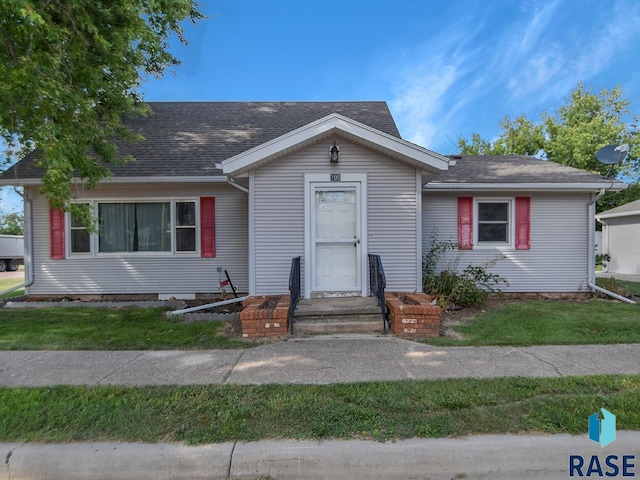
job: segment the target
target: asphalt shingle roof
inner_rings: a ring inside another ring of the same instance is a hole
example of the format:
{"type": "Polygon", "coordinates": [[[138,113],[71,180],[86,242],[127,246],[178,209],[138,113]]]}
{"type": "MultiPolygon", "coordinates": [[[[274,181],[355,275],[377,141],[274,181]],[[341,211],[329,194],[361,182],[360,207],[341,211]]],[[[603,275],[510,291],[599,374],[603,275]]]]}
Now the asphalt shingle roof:
{"type": "Polygon", "coordinates": [[[636,213],[640,212],[640,199],[632,202],[614,208],[600,213],[598,216],[603,215],[609,215],[622,214],[636,212],[636,213]]]}
{"type": "MultiPolygon", "coordinates": [[[[134,143],[123,143],[118,146],[121,155],[133,155],[136,160],[124,165],[110,168],[114,177],[165,176],[203,176],[222,175],[221,171],[215,168],[215,164],[331,114],[337,113],[396,137],[400,135],[386,103],[379,102],[148,102],[154,114],[146,117],[127,120],[126,124],[144,136],[145,140],[134,143]]],[[[40,178],[44,172],[35,165],[37,151],[30,154],[3,174],[3,178],[40,178]]]]}
{"type": "Polygon", "coordinates": [[[451,156],[456,159],[456,166],[450,166],[449,170],[435,176],[429,183],[439,183],[456,184],[471,183],[475,184],[486,183],[556,183],[560,184],[567,183],[597,183],[610,184],[611,180],[595,174],[549,161],[542,160],[531,157],[518,155],[506,155],[502,156],[451,156]]]}
{"type": "MultiPolygon", "coordinates": [[[[126,124],[146,138],[141,142],[118,144],[121,155],[133,155],[135,161],[119,166],[110,167],[114,177],[148,177],[211,176],[222,175],[215,164],[332,114],[337,113],[396,137],[401,138],[386,102],[148,102],[154,114],[144,117],[126,120],[126,124]]],[[[611,183],[603,177],[577,169],[525,156],[462,156],[457,159],[457,164],[432,179],[429,183],[452,184],[477,183],[611,183]]],[[[36,166],[37,150],[3,173],[0,178],[40,178],[44,171],[36,166]]]]}

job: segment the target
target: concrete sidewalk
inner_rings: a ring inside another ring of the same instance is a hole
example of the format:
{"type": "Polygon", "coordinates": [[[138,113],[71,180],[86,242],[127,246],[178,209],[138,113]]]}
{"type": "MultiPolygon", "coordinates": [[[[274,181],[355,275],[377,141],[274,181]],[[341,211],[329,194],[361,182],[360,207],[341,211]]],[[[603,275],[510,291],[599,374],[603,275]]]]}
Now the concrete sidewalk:
{"type": "MultiPolygon", "coordinates": [[[[0,470],[0,480],[12,480],[40,478],[68,480],[89,478],[113,480],[152,479],[300,479],[459,479],[548,479],[567,478],[569,473],[569,455],[583,455],[588,463],[590,455],[638,455],[640,432],[618,432],[618,440],[604,449],[583,435],[492,435],[453,439],[413,439],[384,443],[357,440],[232,442],[192,447],[174,443],[143,444],[122,442],[50,444],[26,443],[0,443],[0,455],[6,460],[0,470]]],[[[173,351],[0,351],[0,386],[82,385],[257,384],[269,383],[322,384],[367,381],[474,377],[483,378],[511,376],[550,377],[607,373],[640,374],[640,345],[514,347],[435,347],[391,337],[364,335],[337,335],[291,339],[245,350],[173,351]]],[[[640,475],[640,468],[636,457],[633,474],[640,475]]]]}
{"type": "Polygon", "coordinates": [[[535,377],[553,377],[600,374],[640,374],[640,344],[575,346],[499,347],[436,347],[391,337],[367,335],[336,335],[292,339],[243,350],[167,351],[0,351],[0,386],[100,385],[124,385],[251,384],[277,383],[282,384],[322,384],[413,379],[423,380],[449,378],[486,378],[512,376],[535,377]]]}
{"type": "Polygon", "coordinates": [[[280,480],[291,479],[430,479],[434,480],[471,479],[502,480],[525,479],[549,480],[569,477],[569,455],[580,455],[585,459],[582,474],[588,469],[591,455],[599,455],[603,471],[612,471],[603,458],[608,455],[616,455],[619,468],[623,455],[636,455],[628,472],[639,476],[638,453],[640,432],[619,431],[615,442],[603,449],[584,435],[486,435],[463,438],[413,439],[385,443],[353,440],[311,441],[296,441],[292,440],[228,443],[191,447],[173,443],[145,444],[131,443],[18,444],[0,443],[0,455],[7,460],[4,469],[0,469],[0,480],[12,480],[42,478],[67,480],[82,479],[125,480],[148,479],[247,479],[268,478],[280,480]]]}

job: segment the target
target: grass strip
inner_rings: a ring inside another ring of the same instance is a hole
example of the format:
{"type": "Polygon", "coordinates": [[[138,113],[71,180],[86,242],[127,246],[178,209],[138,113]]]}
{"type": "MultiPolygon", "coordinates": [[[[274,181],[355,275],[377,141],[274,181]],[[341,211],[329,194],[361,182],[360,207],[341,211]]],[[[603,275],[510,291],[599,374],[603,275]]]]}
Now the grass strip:
{"type": "Polygon", "coordinates": [[[431,381],[382,382],[322,386],[300,385],[234,385],[169,387],[108,387],[0,388],[0,441],[31,441],[54,442],[79,441],[174,441],[194,444],[286,438],[303,439],[351,438],[384,440],[417,437],[440,437],[473,434],[538,432],[579,434],[586,432],[588,416],[604,407],[616,414],[619,429],[640,430],[640,376],[602,376],[549,378],[458,379],[431,381]]]}
{"type": "Polygon", "coordinates": [[[454,330],[462,334],[465,338],[458,340],[447,338],[430,339],[428,343],[440,345],[471,346],[491,345],[508,346],[551,345],[556,344],[571,345],[633,343],[640,343],[640,306],[598,299],[582,302],[556,301],[537,300],[506,305],[479,315],[454,330]]]}
{"type": "Polygon", "coordinates": [[[169,349],[211,349],[244,348],[254,345],[250,343],[230,338],[220,333],[226,323],[214,321],[187,323],[165,318],[161,308],[91,308],[78,307],[72,308],[28,309],[0,309],[0,350],[146,350],[169,349]]]}
{"type": "MultiPolygon", "coordinates": [[[[7,279],[0,279],[0,292],[4,291],[25,282],[24,281],[24,278],[9,278],[7,279]]],[[[0,296],[0,299],[6,299],[18,296],[24,295],[24,287],[13,292],[0,296]]]]}
{"type": "MultiPolygon", "coordinates": [[[[640,282],[636,282],[630,281],[620,280],[614,277],[617,284],[627,290],[632,294],[640,295],[640,282]]],[[[602,288],[606,288],[609,280],[608,278],[596,278],[596,284],[602,288]]]]}

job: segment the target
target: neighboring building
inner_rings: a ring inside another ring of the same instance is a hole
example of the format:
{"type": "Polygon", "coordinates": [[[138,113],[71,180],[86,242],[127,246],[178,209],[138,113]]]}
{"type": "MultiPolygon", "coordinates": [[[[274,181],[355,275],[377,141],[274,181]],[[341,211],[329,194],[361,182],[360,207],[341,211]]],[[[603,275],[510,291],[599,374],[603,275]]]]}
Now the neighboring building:
{"type": "Polygon", "coordinates": [[[0,185],[25,185],[27,233],[34,244],[27,257],[34,277],[27,293],[34,295],[100,294],[154,294],[188,298],[198,293],[219,293],[220,271],[227,270],[238,290],[253,295],[286,294],[292,257],[302,256],[303,296],[368,295],[367,253],[381,255],[390,291],[421,291],[421,259],[435,231],[439,238],[458,241],[460,267],[502,257],[493,270],[509,280],[508,292],[588,292],[593,270],[594,199],[597,192],[611,185],[610,180],[583,171],[528,157],[447,157],[402,139],[385,102],[203,102],[199,103],[151,103],[154,115],[129,121],[130,126],[144,135],[145,141],[120,145],[120,153],[133,155],[137,161],[113,168],[113,176],[94,191],[80,189],[78,201],[91,204],[100,225],[100,233],[91,234],[66,213],[49,209],[47,200],[38,192],[42,173],[36,166],[36,151],[0,176],[0,185]]]}
{"type": "Polygon", "coordinates": [[[610,273],[640,275],[640,199],[596,215],[596,219],[602,223],[603,253],[611,256],[606,269],[610,273]]]}

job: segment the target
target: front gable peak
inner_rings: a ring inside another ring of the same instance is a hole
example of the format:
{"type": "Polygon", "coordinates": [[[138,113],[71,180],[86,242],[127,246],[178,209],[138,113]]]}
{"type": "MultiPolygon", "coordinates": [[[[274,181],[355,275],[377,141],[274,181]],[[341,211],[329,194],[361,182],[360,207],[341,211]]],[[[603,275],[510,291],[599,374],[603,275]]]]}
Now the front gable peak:
{"type": "Polygon", "coordinates": [[[407,141],[376,129],[339,114],[333,113],[318,120],[308,124],[225,160],[222,163],[223,173],[230,176],[236,176],[291,154],[318,142],[336,135],[354,143],[394,159],[404,162],[421,169],[437,173],[447,170],[448,166],[448,158],[407,141]]]}

